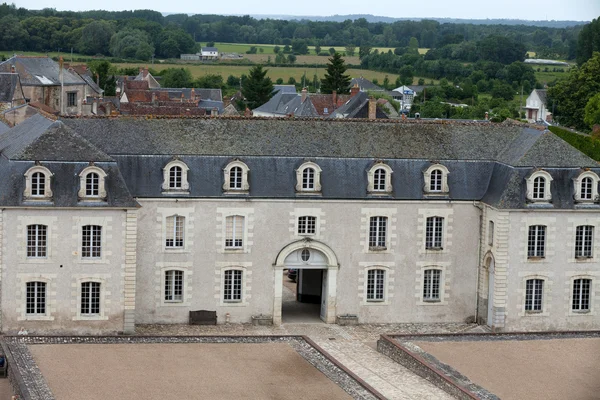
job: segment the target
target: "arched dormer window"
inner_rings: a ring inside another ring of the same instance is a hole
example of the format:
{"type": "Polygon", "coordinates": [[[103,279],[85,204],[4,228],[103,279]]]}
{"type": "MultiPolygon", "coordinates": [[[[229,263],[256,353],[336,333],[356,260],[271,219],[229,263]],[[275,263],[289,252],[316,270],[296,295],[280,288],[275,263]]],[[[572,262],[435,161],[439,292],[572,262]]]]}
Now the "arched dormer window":
{"type": "Polygon", "coordinates": [[[551,192],[551,183],[553,179],[549,173],[545,171],[541,170],[536,170],[526,179],[527,187],[527,200],[534,202],[548,202],[552,199],[551,192]]]}
{"type": "Polygon", "coordinates": [[[583,203],[590,203],[597,202],[599,199],[598,187],[600,179],[597,174],[591,171],[583,171],[579,176],[574,179],[574,197],[576,202],[583,203]]]}
{"type": "Polygon", "coordinates": [[[320,176],[322,171],[320,167],[315,163],[311,162],[304,162],[296,171],[296,179],[297,177],[296,192],[308,194],[321,193],[321,187],[320,176]]]}
{"type": "Polygon", "coordinates": [[[163,184],[162,186],[163,192],[172,193],[189,192],[188,173],[189,169],[185,163],[180,160],[173,160],[166,165],[163,169],[163,184]]]}
{"type": "Polygon", "coordinates": [[[249,169],[247,165],[241,161],[236,159],[228,164],[224,169],[224,179],[223,190],[227,193],[249,193],[249,184],[248,177],[249,169]]]}
{"type": "Polygon", "coordinates": [[[79,199],[86,200],[104,200],[107,195],[105,188],[105,179],[107,175],[102,169],[94,165],[90,165],[82,170],[79,175],[80,179],[80,188],[78,194],[79,199]]]}
{"type": "Polygon", "coordinates": [[[445,195],[449,193],[448,179],[449,170],[444,166],[440,164],[434,164],[427,168],[424,172],[424,193],[429,194],[435,195],[437,194],[441,195],[445,195]]]}
{"type": "Polygon", "coordinates": [[[25,174],[26,183],[25,187],[24,196],[25,200],[40,201],[48,201],[52,200],[51,178],[53,175],[47,168],[40,165],[33,166],[25,174]]]}
{"type": "Polygon", "coordinates": [[[382,162],[376,162],[371,168],[368,172],[368,193],[376,195],[388,195],[392,193],[392,186],[391,179],[393,171],[392,168],[382,162]]]}

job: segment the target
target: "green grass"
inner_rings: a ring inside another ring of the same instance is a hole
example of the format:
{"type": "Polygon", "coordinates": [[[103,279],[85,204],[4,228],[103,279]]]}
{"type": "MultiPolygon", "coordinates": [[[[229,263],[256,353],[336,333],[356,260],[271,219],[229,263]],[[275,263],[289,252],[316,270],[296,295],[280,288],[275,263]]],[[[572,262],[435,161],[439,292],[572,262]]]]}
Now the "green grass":
{"type": "MultiPolygon", "coordinates": [[[[215,42],[215,47],[217,47],[220,52],[230,52],[241,53],[245,54],[253,46],[257,47],[257,54],[260,54],[260,49],[262,48],[264,54],[270,55],[274,54],[273,49],[276,45],[266,44],[248,44],[215,42]]],[[[341,53],[345,52],[345,46],[321,46],[321,52],[328,52],[329,48],[332,47],[337,51],[341,53]]],[[[389,50],[394,51],[394,48],[388,47],[376,47],[372,50],[376,49],[380,52],[386,52],[389,50]]],[[[315,55],[315,46],[309,46],[309,54],[315,55]]],[[[419,48],[419,54],[425,54],[429,49],[427,48],[419,48]]],[[[277,45],[283,50],[284,45],[277,45]]],[[[358,54],[359,47],[356,47],[356,54],[358,54]]]]}
{"type": "MultiPolygon", "coordinates": [[[[28,56],[42,56],[57,57],[62,55],[66,63],[71,60],[71,53],[69,52],[36,52],[26,51],[12,50],[6,51],[0,51],[0,55],[2,55],[7,58],[11,58],[14,54],[28,56]]],[[[73,58],[87,58],[92,59],[93,57],[77,53],[73,53],[73,58]]]]}
{"type": "Polygon", "coordinates": [[[540,72],[537,72],[537,68],[534,67],[535,76],[538,81],[542,83],[548,83],[558,79],[566,78],[568,75],[569,67],[558,67],[563,68],[565,72],[552,72],[553,67],[549,67],[549,72],[544,72],[544,67],[540,67],[540,72]]]}
{"type": "Polygon", "coordinates": [[[600,161],[600,140],[593,137],[574,133],[565,129],[554,126],[550,126],[549,130],[564,140],[568,143],[596,161],[600,161]]]}

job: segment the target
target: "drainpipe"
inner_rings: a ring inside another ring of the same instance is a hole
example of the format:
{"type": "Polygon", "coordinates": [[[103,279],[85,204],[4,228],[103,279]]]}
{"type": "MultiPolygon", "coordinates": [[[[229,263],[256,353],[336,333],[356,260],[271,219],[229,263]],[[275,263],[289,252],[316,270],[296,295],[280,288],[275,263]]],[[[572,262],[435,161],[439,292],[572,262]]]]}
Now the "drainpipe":
{"type": "Polygon", "coordinates": [[[482,239],[483,210],[483,206],[482,206],[476,202],[473,202],[474,207],[478,208],[480,210],[479,221],[479,232],[478,251],[477,272],[476,291],[475,289],[476,299],[475,323],[479,325],[479,297],[480,281],[481,265],[480,265],[482,257],[482,243],[483,237],[482,239]]]}
{"type": "Polygon", "coordinates": [[[61,88],[60,93],[60,116],[64,115],[64,99],[63,101],[64,93],[64,81],[63,66],[64,62],[62,56],[60,56],[59,61],[59,75],[61,88]]]}

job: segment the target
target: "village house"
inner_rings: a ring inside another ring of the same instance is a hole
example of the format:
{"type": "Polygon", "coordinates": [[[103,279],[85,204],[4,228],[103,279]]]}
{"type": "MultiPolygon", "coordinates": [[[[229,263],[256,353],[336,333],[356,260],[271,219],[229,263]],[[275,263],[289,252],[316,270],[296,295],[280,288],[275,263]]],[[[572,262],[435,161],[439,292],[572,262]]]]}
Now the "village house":
{"type": "Polygon", "coordinates": [[[530,122],[544,121],[549,122],[552,120],[551,115],[552,115],[547,108],[546,104],[547,98],[547,91],[540,89],[534,89],[528,97],[527,96],[525,109],[526,115],[526,119],[530,122]]]}
{"type": "Polygon", "coordinates": [[[0,113],[12,108],[25,104],[26,100],[22,88],[19,77],[19,75],[14,72],[0,72],[0,113]]]}
{"type": "Polygon", "coordinates": [[[32,334],[133,332],[137,323],[188,323],[190,310],[215,311],[218,323],[247,323],[257,317],[279,325],[288,312],[282,306],[283,270],[295,267],[299,272],[297,295],[302,302],[315,302],[314,316],[332,324],[341,319],[364,323],[422,323],[477,321],[503,331],[600,329],[600,296],[599,183],[600,165],[549,132],[520,125],[422,121],[415,122],[349,121],[342,119],[170,118],[64,118],[55,122],[37,114],[0,136],[0,214],[0,238],[3,250],[0,262],[0,330],[12,335],[22,327],[32,334]]]}

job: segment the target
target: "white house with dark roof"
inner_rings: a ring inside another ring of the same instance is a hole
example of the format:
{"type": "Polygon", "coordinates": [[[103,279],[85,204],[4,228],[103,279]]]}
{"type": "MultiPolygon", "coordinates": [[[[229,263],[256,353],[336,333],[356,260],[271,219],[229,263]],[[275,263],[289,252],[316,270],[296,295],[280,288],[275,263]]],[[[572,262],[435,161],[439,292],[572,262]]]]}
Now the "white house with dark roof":
{"type": "Polygon", "coordinates": [[[187,118],[68,118],[55,122],[36,115],[0,137],[0,238],[2,245],[0,293],[1,331],[14,334],[21,326],[31,333],[96,333],[133,332],[136,323],[188,323],[190,310],[216,311],[217,322],[247,323],[260,314],[278,324],[286,321],[282,281],[287,267],[299,270],[298,299],[315,304],[310,312],[325,323],[336,323],[340,317],[366,323],[479,321],[501,331],[600,329],[600,230],[599,164],[549,132],[519,126],[452,122],[396,122],[299,119],[187,118]]]}
{"type": "Polygon", "coordinates": [[[547,122],[551,121],[551,114],[547,108],[546,102],[547,100],[547,91],[539,89],[534,89],[531,93],[526,100],[525,113],[526,111],[526,118],[528,122],[547,121],[547,122]]]}

